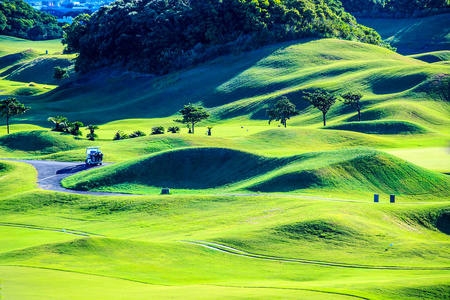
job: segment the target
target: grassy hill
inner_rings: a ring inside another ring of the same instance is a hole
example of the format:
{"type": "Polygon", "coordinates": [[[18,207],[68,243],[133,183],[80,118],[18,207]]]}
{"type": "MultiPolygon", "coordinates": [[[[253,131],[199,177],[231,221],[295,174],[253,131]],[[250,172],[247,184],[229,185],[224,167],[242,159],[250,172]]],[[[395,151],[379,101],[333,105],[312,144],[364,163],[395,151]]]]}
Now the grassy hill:
{"type": "Polygon", "coordinates": [[[0,160],[0,266],[1,294],[7,299],[162,299],[445,299],[449,293],[450,179],[450,161],[448,151],[450,128],[450,106],[427,92],[431,82],[450,72],[446,51],[405,56],[374,46],[332,39],[298,41],[273,45],[252,52],[223,57],[188,70],[159,77],[105,70],[80,77],[73,76],[61,86],[45,85],[56,60],[69,61],[70,57],[56,54],[59,41],[43,43],[0,37],[1,96],[15,95],[33,110],[11,120],[11,135],[0,125],[0,158],[20,158],[84,162],[86,146],[102,146],[105,160],[116,164],[68,177],[63,184],[72,188],[122,192],[141,195],[117,196],[90,196],[46,191],[36,188],[37,172],[28,164],[0,160]],[[357,112],[338,102],[327,115],[327,127],[322,127],[322,114],[301,100],[302,92],[314,89],[340,93],[353,90],[362,91],[362,122],[357,122],[357,112]],[[202,101],[213,117],[196,125],[195,134],[189,134],[183,126],[178,134],[149,135],[151,127],[180,125],[173,122],[184,103],[202,101]],[[48,116],[59,116],[99,125],[99,139],[93,142],[82,138],[51,131],[48,116]],[[264,111],[282,96],[286,95],[301,110],[301,114],[289,120],[287,129],[267,122],[264,111]],[[148,133],[145,137],[113,141],[113,135],[119,130],[129,133],[138,129],[148,133]],[[171,187],[171,195],[158,195],[163,187],[171,187]],[[37,96],[26,96],[27,89],[39,89],[37,96]],[[393,192],[398,197],[395,204],[386,203],[393,192]],[[206,125],[213,125],[212,136],[205,135],[206,125]],[[373,193],[379,193],[381,203],[373,203],[373,193]]]}
{"type": "Polygon", "coordinates": [[[208,193],[245,191],[277,193],[282,192],[313,192],[319,195],[332,191],[336,194],[347,194],[347,196],[368,195],[375,193],[406,195],[414,195],[416,200],[428,198],[427,194],[432,194],[434,199],[441,197],[449,197],[450,181],[447,176],[431,172],[384,153],[368,149],[358,148],[351,150],[343,150],[309,153],[297,156],[270,158],[234,150],[221,148],[188,148],[179,150],[161,152],[107,167],[77,174],[63,180],[63,186],[78,190],[115,191],[129,193],[159,193],[161,188],[168,187],[178,190],[200,190],[217,189],[208,193]]]}
{"type": "MultiPolygon", "coordinates": [[[[162,77],[141,76],[129,73],[114,73],[103,71],[77,79],[49,93],[32,98],[22,98],[34,108],[27,114],[34,124],[47,126],[46,119],[52,115],[61,115],[88,123],[102,124],[122,119],[139,118],[162,118],[162,122],[169,123],[185,103],[202,101],[213,116],[211,121],[216,123],[232,119],[247,120],[266,120],[265,110],[284,94],[305,113],[292,120],[292,125],[303,125],[320,126],[321,113],[307,105],[301,98],[303,90],[320,89],[337,93],[343,93],[350,90],[360,90],[363,94],[363,114],[369,110],[373,111],[390,103],[395,107],[424,111],[427,116],[405,116],[402,109],[396,109],[387,119],[409,121],[433,129],[446,132],[449,122],[445,116],[449,109],[447,104],[428,100],[427,87],[438,75],[449,73],[448,66],[440,64],[431,64],[397,54],[386,49],[370,45],[330,39],[311,41],[301,41],[279,44],[241,55],[224,57],[184,72],[173,73],[162,77]]],[[[328,114],[329,124],[333,125],[356,115],[354,111],[338,103],[328,114]]]]}

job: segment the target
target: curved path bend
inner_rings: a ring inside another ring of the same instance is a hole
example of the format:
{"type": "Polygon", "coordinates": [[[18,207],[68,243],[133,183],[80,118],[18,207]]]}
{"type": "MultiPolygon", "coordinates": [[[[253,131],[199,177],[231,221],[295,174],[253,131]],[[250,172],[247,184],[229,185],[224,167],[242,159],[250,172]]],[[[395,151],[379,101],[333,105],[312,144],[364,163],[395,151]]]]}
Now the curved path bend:
{"type": "Polygon", "coordinates": [[[82,171],[102,167],[107,165],[111,165],[111,163],[104,163],[99,166],[88,166],[82,162],[66,162],[54,161],[32,160],[2,159],[0,160],[22,162],[30,164],[38,171],[38,187],[45,190],[61,192],[84,195],[103,195],[136,196],[140,196],[130,194],[107,192],[97,192],[73,190],[65,188],[61,186],[61,180],[69,176],[82,171]]]}

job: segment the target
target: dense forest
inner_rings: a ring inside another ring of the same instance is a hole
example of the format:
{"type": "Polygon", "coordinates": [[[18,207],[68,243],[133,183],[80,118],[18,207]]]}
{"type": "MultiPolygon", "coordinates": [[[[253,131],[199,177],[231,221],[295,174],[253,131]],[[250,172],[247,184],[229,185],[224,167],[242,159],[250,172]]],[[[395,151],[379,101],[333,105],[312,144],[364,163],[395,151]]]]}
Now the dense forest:
{"type": "Polygon", "coordinates": [[[383,45],[381,38],[375,31],[357,23],[354,17],[345,12],[340,2],[333,0],[147,0],[137,0],[125,1],[119,0],[108,6],[104,6],[91,16],[79,15],[70,26],[66,28],[63,42],[66,46],[66,53],[79,52],[75,68],[83,72],[106,66],[114,65],[131,70],[153,73],[166,73],[172,70],[179,69],[225,54],[250,50],[275,42],[310,37],[335,37],[379,45],[383,45]]]}
{"type": "Polygon", "coordinates": [[[450,0],[341,0],[342,4],[348,12],[351,12],[354,16],[359,17],[384,18],[411,18],[422,17],[435,14],[450,12],[450,0]]]}
{"type": "Polygon", "coordinates": [[[2,0],[0,3],[0,35],[6,35],[33,40],[37,40],[61,38],[63,33],[62,28],[58,24],[56,18],[47,13],[38,11],[22,0],[2,0]]]}

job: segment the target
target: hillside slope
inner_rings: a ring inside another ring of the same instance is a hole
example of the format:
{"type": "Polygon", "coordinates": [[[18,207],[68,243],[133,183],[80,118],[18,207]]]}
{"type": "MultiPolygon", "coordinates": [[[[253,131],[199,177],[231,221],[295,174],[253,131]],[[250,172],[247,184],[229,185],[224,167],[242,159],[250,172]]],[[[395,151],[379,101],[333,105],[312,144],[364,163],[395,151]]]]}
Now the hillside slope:
{"type": "Polygon", "coordinates": [[[169,187],[177,189],[190,189],[249,190],[253,192],[268,192],[272,193],[283,192],[302,192],[312,188],[317,194],[324,190],[332,191],[338,194],[345,192],[349,194],[379,192],[387,194],[392,193],[399,195],[414,195],[423,200],[422,194],[432,193],[436,197],[450,197],[450,180],[448,176],[429,171],[382,152],[361,148],[313,153],[281,158],[270,158],[240,151],[222,148],[188,148],[178,150],[162,152],[111,166],[74,175],[63,180],[63,185],[70,188],[84,190],[104,190],[125,192],[130,191],[143,190],[147,187],[147,192],[153,192],[162,187],[169,187]]]}
{"type": "Polygon", "coordinates": [[[382,38],[391,44],[391,46],[396,47],[398,52],[405,55],[444,50],[450,50],[450,34],[448,30],[450,26],[450,13],[437,15],[423,18],[389,19],[358,18],[358,22],[374,29],[380,34],[382,38]]]}
{"type": "MultiPolygon", "coordinates": [[[[185,103],[202,101],[208,110],[212,112],[212,121],[218,121],[238,117],[253,120],[265,120],[265,110],[284,94],[305,113],[293,119],[293,125],[308,124],[320,124],[321,116],[319,111],[313,109],[301,98],[303,90],[319,89],[337,93],[355,90],[359,90],[364,94],[363,103],[363,114],[395,99],[401,106],[428,112],[423,116],[419,114],[419,120],[413,120],[395,109],[389,118],[395,120],[411,121],[433,128],[441,128],[450,124],[446,114],[449,110],[448,105],[429,100],[426,92],[429,82],[434,80],[440,74],[450,73],[450,66],[431,64],[397,54],[386,49],[371,45],[332,39],[301,41],[274,45],[237,56],[227,56],[186,71],[174,73],[161,77],[143,76],[132,73],[112,73],[105,70],[85,76],[44,95],[23,101],[33,105],[29,115],[38,124],[44,124],[48,116],[55,114],[62,114],[70,119],[77,119],[87,123],[104,123],[119,119],[173,117],[185,103]]],[[[354,111],[337,103],[329,113],[330,124],[355,115],[354,111]]]]}

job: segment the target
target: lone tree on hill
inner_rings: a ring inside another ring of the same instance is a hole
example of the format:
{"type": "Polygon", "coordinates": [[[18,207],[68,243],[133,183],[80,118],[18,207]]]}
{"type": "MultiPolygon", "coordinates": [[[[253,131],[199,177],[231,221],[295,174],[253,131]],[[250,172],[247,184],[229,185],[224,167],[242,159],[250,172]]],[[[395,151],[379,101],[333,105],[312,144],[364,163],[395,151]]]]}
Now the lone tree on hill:
{"type": "Polygon", "coordinates": [[[98,139],[98,135],[94,133],[96,129],[99,129],[99,127],[95,125],[88,125],[87,127],[86,125],[86,130],[88,130],[91,132],[85,136],[90,140],[94,141],[97,137],[98,139]]]}
{"type": "Polygon", "coordinates": [[[54,69],[54,73],[53,78],[55,78],[59,82],[63,79],[69,77],[69,76],[66,69],[62,69],[61,67],[57,66],[54,69]]]}
{"type": "Polygon", "coordinates": [[[280,121],[282,125],[286,128],[287,124],[287,120],[290,119],[291,116],[295,116],[299,114],[299,112],[294,104],[290,102],[288,98],[282,95],[282,99],[278,100],[276,104],[274,109],[271,109],[267,110],[267,114],[269,117],[269,125],[273,120],[280,121]]]}
{"type": "Polygon", "coordinates": [[[65,117],[58,116],[56,117],[49,117],[48,120],[49,121],[53,122],[55,125],[55,127],[51,130],[62,132],[66,126],[66,122],[68,122],[68,119],[65,117]]]}
{"type": "Polygon", "coordinates": [[[355,109],[358,113],[358,121],[361,121],[361,110],[360,99],[364,96],[359,92],[348,92],[340,96],[343,98],[343,102],[345,105],[349,105],[355,109]]]}
{"type": "Polygon", "coordinates": [[[13,97],[9,97],[0,101],[0,113],[2,117],[6,117],[7,130],[7,134],[9,134],[9,119],[12,117],[23,114],[30,109],[30,107],[26,107],[15,98],[13,97]]]}
{"type": "Polygon", "coordinates": [[[313,92],[315,93],[308,92],[304,92],[303,100],[310,102],[314,107],[319,109],[323,114],[323,122],[325,127],[326,125],[326,114],[334,103],[336,102],[337,97],[334,95],[330,93],[326,92],[313,92]]]}
{"type": "Polygon", "coordinates": [[[184,105],[184,108],[179,111],[183,115],[183,119],[176,119],[173,121],[177,122],[190,125],[192,128],[192,133],[194,133],[194,128],[195,124],[203,120],[207,119],[210,115],[202,106],[197,106],[193,104],[189,103],[188,105],[184,105]]]}

